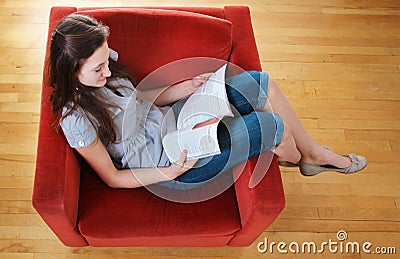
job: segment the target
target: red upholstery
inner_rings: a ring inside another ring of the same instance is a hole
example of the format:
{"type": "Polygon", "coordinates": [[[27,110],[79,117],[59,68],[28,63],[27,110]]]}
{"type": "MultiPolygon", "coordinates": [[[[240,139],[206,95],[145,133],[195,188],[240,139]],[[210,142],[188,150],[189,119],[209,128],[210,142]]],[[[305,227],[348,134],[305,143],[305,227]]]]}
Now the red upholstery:
{"type": "Polygon", "coordinates": [[[229,58],[232,43],[231,32],[231,23],[226,20],[198,14],[180,11],[149,9],[127,9],[113,8],[111,9],[89,10],[77,12],[97,18],[112,29],[108,42],[110,47],[121,53],[119,61],[128,67],[134,74],[139,82],[148,74],[161,66],[180,59],[192,57],[211,57],[226,60],[229,58]],[[185,21],[185,26],[182,26],[182,21],[185,21]]]}
{"type": "MultiPolygon", "coordinates": [[[[55,132],[52,126],[55,118],[48,98],[52,90],[47,84],[48,77],[46,66],[43,78],[42,99],[36,170],[32,202],[35,208],[44,220],[65,245],[75,247],[88,246],[243,246],[251,244],[273,220],[277,217],[284,207],[284,196],[279,169],[275,159],[262,181],[255,188],[249,188],[249,180],[255,168],[257,157],[248,161],[242,174],[239,166],[235,171],[235,175],[240,175],[234,186],[215,198],[197,203],[178,203],[165,200],[152,194],[144,188],[132,189],[112,189],[105,185],[68,145],[63,135],[55,132]]],[[[120,53],[120,61],[126,65],[141,79],[157,68],[171,61],[183,58],[201,56],[228,60],[247,70],[260,70],[261,68],[252,28],[249,9],[242,6],[220,8],[193,8],[189,7],[173,8],[89,8],[55,7],[50,11],[49,38],[55,26],[65,15],[78,11],[93,15],[111,28],[109,45],[120,53]]],[[[266,170],[261,167],[256,170],[266,170]]]]}
{"type": "Polygon", "coordinates": [[[226,245],[228,240],[233,237],[234,233],[240,229],[240,224],[237,206],[233,187],[227,191],[213,199],[203,202],[190,204],[171,202],[157,197],[148,191],[141,189],[112,189],[106,186],[93,172],[83,174],[80,205],[79,227],[80,231],[93,246],[128,246],[133,243],[138,246],[167,246],[179,244],[188,246],[193,245],[199,246],[204,245],[209,237],[220,237],[212,242],[208,246],[219,246],[226,245]]]}

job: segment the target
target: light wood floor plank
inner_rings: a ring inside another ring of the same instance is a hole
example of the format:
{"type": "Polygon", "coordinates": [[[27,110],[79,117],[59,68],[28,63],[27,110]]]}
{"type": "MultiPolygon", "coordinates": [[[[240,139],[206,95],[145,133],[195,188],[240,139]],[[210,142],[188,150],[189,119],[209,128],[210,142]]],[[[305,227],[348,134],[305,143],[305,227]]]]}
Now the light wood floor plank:
{"type": "Polygon", "coordinates": [[[0,112],[0,122],[5,123],[23,123],[21,124],[30,123],[28,124],[36,123],[36,125],[39,121],[39,113],[30,112],[28,113],[5,112],[0,112]]]}
{"type": "Polygon", "coordinates": [[[12,93],[31,94],[37,94],[41,89],[41,85],[37,84],[18,84],[11,82],[10,83],[2,84],[0,84],[0,93],[12,93]]]}
{"type": "Polygon", "coordinates": [[[19,214],[28,214],[35,213],[35,210],[34,210],[30,201],[4,201],[0,200],[0,213],[3,214],[14,214],[12,213],[19,214]]]}
{"type": "Polygon", "coordinates": [[[371,220],[367,221],[363,220],[346,220],[342,219],[338,220],[325,220],[299,219],[295,219],[285,218],[279,217],[273,224],[273,228],[275,232],[284,231],[289,228],[294,232],[300,232],[306,229],[310,232],[320,232],[321,229],[324,229],[324,232],[332,232],[339,231],[339,228],[344,229],[347,231],[360,232],[367,232],[373,229],[377,232],[383,232],[396,233],[400,232],[400,223],[395,221],[389,221],[371,220]]]}

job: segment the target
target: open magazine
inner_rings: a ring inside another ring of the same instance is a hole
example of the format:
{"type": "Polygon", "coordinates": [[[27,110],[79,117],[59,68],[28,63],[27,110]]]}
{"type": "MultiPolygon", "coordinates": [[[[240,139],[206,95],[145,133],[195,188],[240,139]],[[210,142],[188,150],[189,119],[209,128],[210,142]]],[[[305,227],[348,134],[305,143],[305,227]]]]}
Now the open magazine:
{"type": "Polygon", "coordinates": [[[200,86],[198,90],[190,96],[182,108],[177,120],[177,130],[169,133],[164,137],[162,142],[165,151],[169,159],[174,162],[178,161],[181,154],[184,149],[188,150],[187,160],[202,158],[214,155],[220,153],[217,136],[217,127],[220,120],[225,116],[233,116],[227,96],[225,86],[225,79],[226,63],[212,75],[207,82],[200,86]]]}

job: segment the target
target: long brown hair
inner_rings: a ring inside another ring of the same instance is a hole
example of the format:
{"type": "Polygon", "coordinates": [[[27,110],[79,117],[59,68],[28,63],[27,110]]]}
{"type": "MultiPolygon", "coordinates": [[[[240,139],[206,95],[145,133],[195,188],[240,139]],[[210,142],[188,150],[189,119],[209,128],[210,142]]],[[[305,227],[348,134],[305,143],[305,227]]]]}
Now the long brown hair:
{"type": "MultiPolygon", "coordinates": [[[[107,145],[114,142],[116,137],[113,120],[109,108],[115,106],[115,104],[109,103],[98,87],[91,87],[83,85],[78,78],[78,74],[84,62],[88,58],[107,41],[109,34],[109,28],[92,18],[84,15],[72,14],[65,17],[57,26],[52,34],[49,59],[49,84],[54,87],[54,91],[50,98],[53,110],[59,114],[60,121],[66,117],[79,107],[84,111],[96,130],[103,143],[107,145]],[[68,112],[62,116],[61,112],[64,107],[68,108],[68,112]]],[[[117,62],[110,58],[109,61],[109,67],[113,77],[126,77],[134,84],[135,82],[132,76],[126,68],[117,62]]],[[[119,87],[112,87],[106,84],[105,87],[113,89],[119,87]]],[[[57,130],[60,124],[57,123],[57,130]]]]}

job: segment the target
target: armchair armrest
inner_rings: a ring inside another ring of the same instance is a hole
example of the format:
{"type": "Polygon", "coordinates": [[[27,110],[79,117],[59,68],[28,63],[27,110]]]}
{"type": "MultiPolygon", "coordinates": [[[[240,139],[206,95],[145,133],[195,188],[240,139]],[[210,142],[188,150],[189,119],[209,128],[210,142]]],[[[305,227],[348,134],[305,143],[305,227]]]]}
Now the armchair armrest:
{"type": "Polygon", "coordinates": [[[77,229],[78,204],[80,181],[80,166],[77,158],[73,150],[68,147],[62,135],[57,135],[51,125],[54,119],[49,116],[51,110],[42,107],[47,105],[42,104],[37,155],[36,168],[32,204],[42,218],[65,245],[77,247],[88,245],[77,229]]]}
{"type": "MultiPolygon", "coordinates": [[[[285,202],[281,176],[276,157],[275,156],[267,172],[261,181],[253,188],[251,188],[250,179],[253,174],[265,174],[262,170],[266,170],[267,165],[261,166],[266,161],[269,154],[265,153],[257,157],[251,159],[241,165],[237,166],[233,171],[236,180],[235,185],[236,195],[239,211],[242,228],[238,231],[229,243],[230,246],[248,246],[271,224],[284,208],[285,202]]],[[[261,65],[251,21],[250,10],[247,6],[224,6],[225,18],[232,23],[232,53],[229,61],[239,66],[244,70],[256,70],[261,71],[261,65]]]]}
{"type": "MultiPolygon", "coordinates": [[[[52,110],[49,99],[52,89],[47,83],[48,78],[46,64],[45,66],[42,87],[42,95],[39,128],[39,132],[35,176],[32,199],[33,206],[53,231],[65,245],[77,247],[87,245],[86,241],[77,229],[78,205],[80,182],[80,164],[74,152],[68,145],[62,134],[57,134],[53,127],[56,117],[52,110]]],[[[60,18],[76,10],[73,8],[68,8],[58,7],[51,10],[48,40],[49,42],[53,29],[60,18]]]]}
{"type": "Polygon", "coordinates": [[[244,164],[237,166],[233,171],[236,180],[235,185],[236,195],[239,211],[242,228],[236,234],[229,244],[231,246],[248,246],[272,223],[284,208],[285,202],[283,187],[279,167],[275,156],[263,179],[253,188],[249,187],[249,184],[252,174],[257,173],[265,173],[257,170],[265,170],[262,164],[266,159],[267,154],[263,153],[259,157],[255,157],[249,160],[244,164]],[[255,172],[252,171],[255,166],[255,172]],[[257,162],[260,164],[256,166],[257,162]]]}
{"type": "MultiPolygon", "coordinates": [[[[55,120],[54,114],[52,112],[48,98],[42,98],[41,112],[39,133],[35,177],[32,200],[33,206],[42,218],[65,245],[77,247],[88,245],[77,229],[78,204],[80,181],[80,167],[78,159],[74,152],[67,144],[62,134],[58,135],[52,126],[55,120]]],[[[48,97],[46,92],[50,90],[49,86],[43,84],[43,96],[48,97]]]]}
{"type": "Polygon", "coordinates": [[[261,65],[253,30],[253,28],[250,14],[250,10],[248,6],[224,6],[225,18],[232,23],[232,44],[231,55],[229,61],[234,64],[238,65],[240,67],[244,70],[254,70],[261,71],[261,65]]]}

